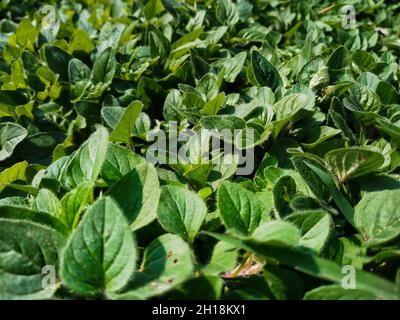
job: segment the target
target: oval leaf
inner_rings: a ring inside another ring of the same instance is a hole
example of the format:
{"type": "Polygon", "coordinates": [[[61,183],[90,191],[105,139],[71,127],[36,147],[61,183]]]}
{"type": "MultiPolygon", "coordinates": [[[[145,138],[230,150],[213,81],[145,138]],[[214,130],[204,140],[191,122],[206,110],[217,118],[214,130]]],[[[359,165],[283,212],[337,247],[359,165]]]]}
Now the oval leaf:
{"type": "Polygon", "coordinates": [[[136,249],[134,239],[130,229],[121,211],[115,202],[109,198],[102,198],[95,203],[87,212],[82,221],[69,240],[63,252],[61,260],[61,276],[64,284],[75,292],[82,295],[89,296],[97,296],[104,292],[113,292],[122,288],[127,282],[135,269],[136,253],[136,249]]]}
{"type": "Polygon", "coordinates": [[[400,235],[400,189],[389,190],[367,193],[356,206],[354,218],[355,224],[357,228],[363,236],[368,245],[373,245],[380,244],[392,240],[400,235]]]}
{"type": "Polygon", "coordinates": [[[108,191],[108,195],[114,199],[120,206],[128,222],[131,226],[132,230],[138,229],[152,222],[157,217],[157,206],[160,194],[158,176],[154,166],[146,163],[137,166],[120,180],[108,191]]]}
{"type": "Polygon", "coordinates": [[[251,56],[250,79],[253,85],[262,87],[265,86],[270,87],[274,91],[283,84],[281,77],[279,73],[275,67],[257,51],[252,51],[251,56]]]}
{"type": "Polygon", "coordinates": [[[359,147],[359,148],[354,147],[354,148],[339,149],[328,152],[325,157],[325,161],[338,178],[341,183],[349,179],[359,177],[377,170],[384,162],[384,157],[380,153],[359,147]]]}
{"type": "Polygon", "coordinates": [[[11,156],[16,146],[26,137],[28,133],[26,129],[21,126],[17,124],[11,123],[0,123],[0,162],[11,156]]]}
{"type": "Polygon", "coordinates": [[[106,128],[101,127],[94,133],[88,139],[77,151],[70,156],[67,162],[64,166],[60,178],[60,180],[64,187],[70,190],[84,182],[95,182],[99,174],[105,158],[108,146],[108,133],[106,128]]]}
{"type": "Polygon", "coordinates": [[[177,236],[170,234],[165,234],[152,241],[145,251],[140,272],[136,273],[132,281],[123,289],[122,293],[110,295],[112,298],[121,299],[147,299],[164,293],[181,284],[193,275],[193,270],[192,253],[187,243],[177,236]]]}
{"type": "Polygon", "coordinates": [[[159,204],[157,212],[160,224],[169,232],[179,235],[191,241],[193,241],[202,224],[207,212],[206,206],[202,199],[195,193],[185,188],[177,186],[168,185],[161,188],[161,192],[159,204]]]}
{"type": "Polygon", "coordinates": [[[64,237],[54,230],[42,225],[28,221],[16,220],[12,220],[0,218],[0,299],[47,299],[52,297],[56,288],[44,287],[46,273],[43,271],[46,266],[50,266],[57,270],[58,262],[58,255],[64,245],[65,241],[64,237]]]}
{"type": "Polygon", "coordinates": [[[238,184],[228,181],[224,181],[219,188],[217,196],[217,203],[220,214],[224,223],[228,228],[245,235],[253,232],[259,224],[263,208],[262,204],[255,195],[238,184]]]}

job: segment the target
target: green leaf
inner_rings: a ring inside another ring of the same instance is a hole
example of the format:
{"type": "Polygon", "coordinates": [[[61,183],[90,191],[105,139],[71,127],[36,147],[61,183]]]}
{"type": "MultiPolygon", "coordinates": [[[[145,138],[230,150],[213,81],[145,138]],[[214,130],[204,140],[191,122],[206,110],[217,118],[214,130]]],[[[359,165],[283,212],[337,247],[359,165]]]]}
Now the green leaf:
{"type": "Polygon", "coordinates": [[[113,131],[110,135],[109,140],[115,142],[122,142],[130,146],[131,146],[131,140],[132,130],[135,124],[135,122],[141,111],[144,105],[139,101],[133,101],[126,109],[113,131]]]}
{"type": "Polygon", "coordinates": [[[244,129],[246,125],[245,121],[237,116],[229,115],[223,115],[221,116],[215,115],[211,116],[205,116],[200,119],[200,125],[205,129],[211,130],[215,130],[221,133],[228,141],[232,141],[235,131],[233,130],[238,130],[240,133],[240,129],[244,129]]]}
{"type": "Polygon", "coordinates": [[[89,80],[91,75],[91,71],[88,66],[78,59],[74,58],[74,59],[70,60],[68,68],[69,81],[73,84],[76,84],[80,82],[80,81],[89,80]]]}
{"type": "Polygon", "coordinates": [[[262,204],[255,195],[238,184],[228,181],[224,181],[219,187],[217,195],[217,203],[219,212],[226,227],[244,235],[251,233],[256,229],[260,221],[262,212],[264,209],[262,204]]]}
{"type": "Polygon", "coordinates": [[[135,277],[131,281],[120,293],[111,295],[111,298],[122,299],[148,299],[155,296],[160,295],[178,286],[188,279],[192,277],[194,267],[192,260],[192,254],[189,246],[180,237],[170,234],[165,234],[152,241],[145,251],[142,264],[139,272],[135,273],[135,277]]]}
{"type": "Polygon", "coordinates": [[[296,169],[307,184],[315,196],[319,199],[323,201],[327,201],[331,196],[327,188],[321,179],[307,164],[311,163],[315,166],[322,167],[321,160],[319,159],[315,159],[306,155],[300,155],[294,155],[291,159],[296,169]]]}
{"type": "Polygon", "coordinates": [[[10,206],[15,207],[13,206],[25,207],[29,207],[29,203],[26,198],[15,196],[13,197],[7,197],[0,199],[0,206],[10,206]]]}
{"type": "Polygon", "coordinates": [[[366,86],[356,83],[350,88],[349,93],[349,103],[345,103],[348,101],[344,100],[345,105],[347,108],[351,107],[357,111],[366,112],[376,112],[380,110],[381,106],[381,102],[379,96],[372,90],[366,86]]]}
{"type": "Polygon", "coordinates": [[[230,0],[218,0],[217,2],[216,13],[216,17],[218,22],[224,25],[232,26],[236,24],[239,20],[239,12],[235,4],[230,0]]]}
{"type": "Polygon", "coordinates": [[[30,19],[22,19],[17,28],[16,33],[16,38],[17,42],[20,47],[24,47],[29,43],[33,44],[36,40],[39,33],[39,31],[36,27],[32,25],[30,19]]]}
{"type": "Polygon", "coordinates": [[[383,118],[380,118],[376,119],[376,127],[381,131],[389,135],[395,142],[399,144],[400,142],[400,127],[398,127],[398,126],[383,118]]]}
{"type": "Polygon", "coordinates": [[[105,293],[118,291],[126,284],[134,271],[137,255],[134,238],[124,217],[118,206],[109,198],[102,198],[97,201],[87,212],[79,225],[70,238],[62,254],[61,261],[61,277],[64,284],[69,288],[78,294],[86,296],[98,296],[105,292],[105,293]]]}
{"type": "Polygon", "coordinates": [[[71,155],[65,164],[59,179],[63,186],[69,190],[70,190],[82,183],[91,181],[95,182],[99,174],[105,158],[108,146],[108,133],[105,128],[101,127],[89,137],[89,139],[85,141],[79,149],[71,155]]]}
{"type": "Polygon", "coordinates": [[[206,100],[211,100],[217,96],[219,90],[217,78],[214,73],[206,73],[200,80],[196,88],[199,91],[204,94],[204,96],[208,99],[206,100]]]}
{"type": "Polygon", "coordinates": [[[286,119],[291,120],[299,111],[303,110],[307,110],[312,111],[314,106],[314,97],[307,94],[301,93],[294,93],[284,97],[273,105],[276,120],[281,120],[286,119]]]}
{"type": "Polygon", "coordinates": [[[304,300],[376,300],[377,298],[373,293],[366,291],[357,289],[345,289],[339,285],[327,285],[319,287],[307,292],[304,297],[304,300]]]}
{"type": "Polygon", "coordinates": [[[297,193],[297,189],[295,180],[289,176],[284,176],[279,178],[279,179],[276,183],[273,188],[273,193],[275,208],[281,216],[284,216],[290,214],[292,210],[291,206],[291,202],[295,197],[297,193]]]}
{"type": "Polygon", "coordinates": [[[193,192],[185,188],[178,186],[168,185],[162,187],[157,212],[158,220],[165,230],[171,233],[177,234],[191,242],[194,240],[203,222],[207,212],[207,207],[201,198],[193,192]]]}
{"type": "Polygon", "coordinates": [[[149,117],[146,113],[142,112],[138,115],[138,116],[136,120],[132,129],[132,135],[141,139],[146,141],[148,133],[150,131],[151,127],[151,121],[149,117]]]}
{"type": "Polygon", "coordinates": [[[101,109],[101,114],[102,118],[110,128],[115,129],[122,117],[124,113],[127,109],[123,107],[118,106],[114,106],[108,107],[106,106],[101,109]]]}
{"type": "Polygon", "coordinates": [[[53,163],[48,166],[43,175],[41,182],[41,187],[45,187],[50,189],[54,191],[58,191],[59,187],[61,186],[59,181],[66,164],[68,163],[69,158],[68,156],[64,156],[54,161],[53,163]]]}
{"type": "Polygon", "coordinates": [[[314,108],[315,98],[310,95],[302,93],[293,93],[295,94],[290,94],[284,97],[273,105],[273,110],[275,114],[275,120],[272,124],[273,128],[273,136],[276,141],[279,134],[286,125],[293,124],[297,121],[308,116],[312,115],[314,108]]]}
{"type": "Polygon", "coordinates": [[[116,60],[114,50],[110,47],[102,52],[97,58],[93,66],[92,76],[91,78],[93,83],[96,84],[100,83],[107,84],[111,84],[113,78],[116,70],[116,60]]]}
{"type": "Polygon", "coordinates": [[[209,274],[217,275],[223,272],[227,272],[233,270],[236,264],[238,257],[238,251],[237,247],[230,244],[226,242],[220,241],[214,247],[210,262],[202,269],[202,273],[209,274]]]}
{"type": "Polygon", "coordinates": [[[164,103],[164,107],[163,112],[164,118],[168,121],[180,121],[184,118],[183,117],[182,111],[183,105],[182,97],[178,89],[172,89],[167,96],[164,103]]]}
{"type": "Polygon", "coordinates": [[[19,180],[25,180],[26,176],[26,170],[28,166],[28,164],[26,161],[22,161],[15,164],[9,168],[6,169],[0,173],[0,192],[9,184],[19,180]]]}
{"type": "Polygon", "coordinates": [[[168,39],[157,29],[151,25],[150,26],[149,38],[150,46],[150,51],[152,58],[156,58],[159,57],[163,61],[168,58],[169,55],[171,50],[171,45],[168,39]]]}
{"type": "Polygon", "coordinates": [[[56,231],[33,222],[25,221],[12,220],[0,218],[0,299],[50,299],[54,294],[56,287],[45,287],[42,285],[47,283],[44,278],[47,274],[43,271],[45,266],[53,266],[57,271],[58,261],[58,256],[65,243],[64,237],[56,231]]]}
{"type": "Polygon", "coordinates": [[[327,153],[325,157],[325,160],[333,173],[335,173],[341,183],[349,179],[350,179],[362,176],[377,170],[384,162],[384,157],[380,153],[360,147],[354,147],[352,148],[346,148],[334,150],[327,153]]]}
{"type": "Polygon", "coordinates": [[[87,182],[79,185],[64,195],[61,200],[62,212],[60,218],[61,221],[71,230],[75,229],[79,221],[80,216],[83,211],[88,203],[91,194],[94,186],[92,182],[87,182]]]}
{"type": "Polygon", "coordinates": [[[26,88],[25,79],[25,74],[23,66],[23,63],[21,59],[18,59],[12,63],[11,68],[11,82],[14,84],[15,88],[26,88]]]}
{"type": "Polygon", "coordinates": [[[158,176],[154,166],[146,163],[138,165],[131,171],[120,179],[107,193],[111,197],[119,204],[132,230],[137,230],[152,222],[157,217],[157,206],[160,195],[158,176]]]}
{"type": "Polygon", "coordinates": [[[189,300],[219,300],[221,295],[224,282],[220,277],[211,275],[202,275],[198,277],[187,281],[176,291],[172,295],[172,299],[189,300]]]}
{"type": "Polygon", "coordinates": [[[368,246],[378,245],[387,242],[396,238],[400,235],[400,211],[398,210],[400,201],[400,189],[394,190],[387,190],[376,192],[367,193],[356,206],[355,209],[354,219],[356,228],[360,231],[368,246]]]}
{"type": "Polygon", "coordinates": [[[248,73],[249,77],[250,75],[250,80],[253,85],[261,87],[265,86],[269,87],[274,91],[283,84],[281,77],[279,73],[275,67],[257,51],[252,51],[251,56],[251,64],[248,73]]]}
{"type": "Polygon", "coordinates": [[[218,112],[225,101],[225,95],[224,93],[220,93],[214,98],[209,101],[204,105],[202,109],[202,113],[206,115],[214,115],[218,112]]]}
{"type": "Polygon", "coordinates": [[[165,11],[165,9],[161,0],[148,0],[144,8],[144,15],[148,21],[150,19],[164,11],[165,11]]]}
{"type": "Polygon", "coordinates": [[[305,248],[310,249],[311,252],[320,253],[324,246],[327,241],[331,231],[331,219],[329,213],[322,211],[309,211],[297,212],[288,216],[285,220],[297,226],[301,232],[301,236],[299,244],[305,248]]]}
{"type": "Polygon", "coordinates": [[[392,84],[387,81],[380,81],[378,85],[377,84],[376,92],[380,99],[383,104],[399,104],[400,102],[400,95],[392,84]]]}
{"type": "Polygon", "coordinates": [[[352,57],[355,64],[359,67],[361,71],[369,71],[373,69],[375,65],[375,60],[373,56],[367,52],[362,50],[356,50],[352,53],[352,57]]]}
{"type": "Polygon", "coordinates": [[[34,105],[34,101],[31,101],[27,103],[28,104],[18,106],[15,108],[15,112],[16,114],[19,118],[23,116],[24,116],[32,120],[34,119],[34,117],[32,113],[34,105]]]}
{"type": "Polygon", "coordinates": [[[7,123],[0,123],[0,161],[4,160],[12,155],[15,148],[20,142],[24,140],[28,133],[26,129],[21,126],[17,124],[11,123],[5,122],[7,123]]]}
{"type": "Polygon", "coordinates": [[[53,229],[57,231],[61,234],[68,234],[68,230],[64,224],[55,216],[45,212],[41,212],[35,211],[27,207],[10,205],[4,205],[0,207],[0,218],[3,218],[11,220],[20,220],[34,222],[48,227],[53,229]]]}
{"type": "Polygon", "coordinates": [[[335,70],[344,68],[349,64],[350,60],[350,56],[348,50],[343,46],[339,46],[339,47],[335,49],[329,58],[327,62],[327,66],[335,70]]]}
{"type": "Polygon", "coordinates": [[[273,244],[279,246],[298,246],[300,239],[300,233],[298,228],[294,225],[288,222],[280,220],[272,220],[262,224],[255,230],[251,236],[251,238],[260,243],[273,244]]]}
{"type": "Polygon", "coordinates": [[[159,108],[162,103],[165,99],[166,93],[162,87],[158,83],[155,79],[143,76],[141,77],[137,86],[136,93],[136,98],[140,100],[144,104],[145,108],[151,107],[155,108],[159,108]]]}
{"type": "Polygon", "coordinates": [[[117,182],[124,176],[137,166],[146,162],[145,159],[126,148],[113,144],[109,144],[104,162],[101,171],[101,176],[107,183],[110,186],[117,182]]]}
{"type": "Polygon", "coordinates": [[[89,36],[84,30],[80,29],[75,29],[73,33],[69,49],[70,52],[74,53],[74,51],[83,51],[87,53],[89,53],[93,51],[94,50],[94,46],[89,36]]]}
{"type": "Polygon", "coordinates": [[[56,46],[48,45],[45,49],[45,55],[48,66],[54,73],[58,74],[61,80],[67,82],[68,80],[68,75],[69,63],[73,58],[72,56],[62,49],[56,46]]]}
{"type": "Polygon", "coordinates": [[[228,58],[224,63],[222,68],[223,72],[223,76],[226,81],[231,83],[235,82],[235,80],[239,74],[243,69],[247,54],[246,52],[241,52],[231,58],[228,58]]]}
{"type": "MultiPolygon", "coordinates": [[[[314,148],[333,137],[341,133],[341,131],[330,127],[323,126],[318,129],[314,127],[310,128],[310,136],[309,134],[307,143],[302,143],[302,146],[306,149],[312,149],[314,148]]],[[[332,115],[332,113],[329,114],[332,115]]]]}
{"type": "MultiPolygon", "coordinates": [[[[357,82],[368,87],[369,88],[376,91],[378,85],[380,81],[379,77],[373,73],[369,72],[364,72],[357,78],[357,82]]],[[[338,99],[337,96],[336,99],[338,99]]]]}
{"type": "Polygon", "coordinates": [[[0,117],[15,116],[17,106],[25,105],[29,102],[26,96],[19,92],[20,91],[15,91],[1,90],[0,93],[0,117]]]}
{"type": "MultiPolygon", "coordinates": [[[[283,264],[301,272],[329,281],[336,283],[341,283],[345,275],[342,271],[341,267],[334,262],[302,252],[295,248],[283,247],[269,242],[265,243],[261,243],[250,239],[241,240],[230,236],[208,232],[208,234],[219,240],[228,242],[248,251],[269,259],[273,259],[278,261],[283,264]]],[[[366,291],[382,299],[396,300],[400,298],[400,290],[392,283],[387,280],[373,274],[360,270],[356,270],[357,280],[357,289],[366,291]]]]}
{"type": "Polygon", "coordinates": [[[49,190],[47,189],[40,189],[39,192],[36,197],[32,203],[32,209],[37,211],[46,212],[55,216],[58,217],[61,215],[62,209],[61,204],[56,195],[49,190]]]}
{"type": "Polygon", "coordinates": [[[354,144],[356,140],[353,133],[352,132],[348,126],[345,119],[338,113],[332,110],[330,110],[329,114],[336,127],[341,130],[341,131],[345,137],[349,142],[350,146],[354,144]]]}
{"type": "Polygon", "coordinates": [[[277,300],[289,300],[300,299],[302,296],[303,287],[304,287],[303,281],[299,274],[291,270],[285,269],[284,268],[272,265],[265,266],[264,276],[269,288],[272,292],[277,300]]]}
{"type": "Polygon", "coordinates": [[[377,174],[370,175],[364,176],[356,180],[360,187],[360,190],[362,195],[366,193],[377,191],[397,189],[400,189],[400,181],[395,175],[377,174]]]}

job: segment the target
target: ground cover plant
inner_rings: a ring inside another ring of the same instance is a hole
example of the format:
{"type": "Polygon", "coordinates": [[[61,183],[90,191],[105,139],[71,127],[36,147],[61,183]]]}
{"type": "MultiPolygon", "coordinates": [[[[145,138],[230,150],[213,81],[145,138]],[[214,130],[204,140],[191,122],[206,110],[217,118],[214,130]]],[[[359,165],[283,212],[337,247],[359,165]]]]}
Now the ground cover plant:
{"type": "Polygon", "coordinates": [[[0,299],[391,299],[400,299],[400,94],[399,89],[400,5],[397,1],[253,0],[136,0],[26,1],[0,0],[0,299]],[[169,147],[175,144],[182,152],[177,154],[169,147]],[[209,141],[221,142],[215,149],[209,141]]]}

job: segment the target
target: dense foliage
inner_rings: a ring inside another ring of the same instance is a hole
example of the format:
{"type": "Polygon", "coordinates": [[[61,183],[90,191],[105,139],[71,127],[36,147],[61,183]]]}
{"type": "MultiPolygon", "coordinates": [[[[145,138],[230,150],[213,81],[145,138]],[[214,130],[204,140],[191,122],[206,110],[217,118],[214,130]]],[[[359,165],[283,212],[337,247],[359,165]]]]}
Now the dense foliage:
{"type": "Polygon", "coordinates": [[[399,73],[400,39],[400,5],[397,1],[253,0],[128,0],[30,1],[0,0],[0,299],[94,298],[113,299],[193,299],[400,299],[400,91],[399,73]],[[254,139],[238,139],[222,134],[217,137],[252,155],[247,160],[254,169],[238,175],[239,161],[237,156],[213,149],[213,162],[198,161],[210,145],[195,135],[187,141],[191,162],[151,162],[147,156],[154,142],[149,137],[160,132],[183,132],[189,128],[194,132],[253,129],[254,139]]]}

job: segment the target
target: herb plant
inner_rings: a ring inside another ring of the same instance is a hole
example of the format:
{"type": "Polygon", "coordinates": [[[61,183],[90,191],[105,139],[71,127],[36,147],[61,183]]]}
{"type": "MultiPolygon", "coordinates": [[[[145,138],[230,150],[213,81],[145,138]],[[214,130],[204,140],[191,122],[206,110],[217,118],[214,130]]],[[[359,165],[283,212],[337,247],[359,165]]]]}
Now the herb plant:
{"type": "Polygon", "coordinates": [[[375,299],[400,299],[400,84],[399,80],[400,32],[400,4],[396,1],[352,0],[347,1],[221,0],[128,0],[30,1],[0,0],[0,299],[375,299]],[[232,147],[237,153],[209,146],[212,139],[232,147]],[[176,154],[168,147],[176,143],[184,152],[176,154]],[[188,133],[187,140],[173,139],[174,134],[188,133]],[[204,152],[214,161],[202,161],[204,152]]]}

